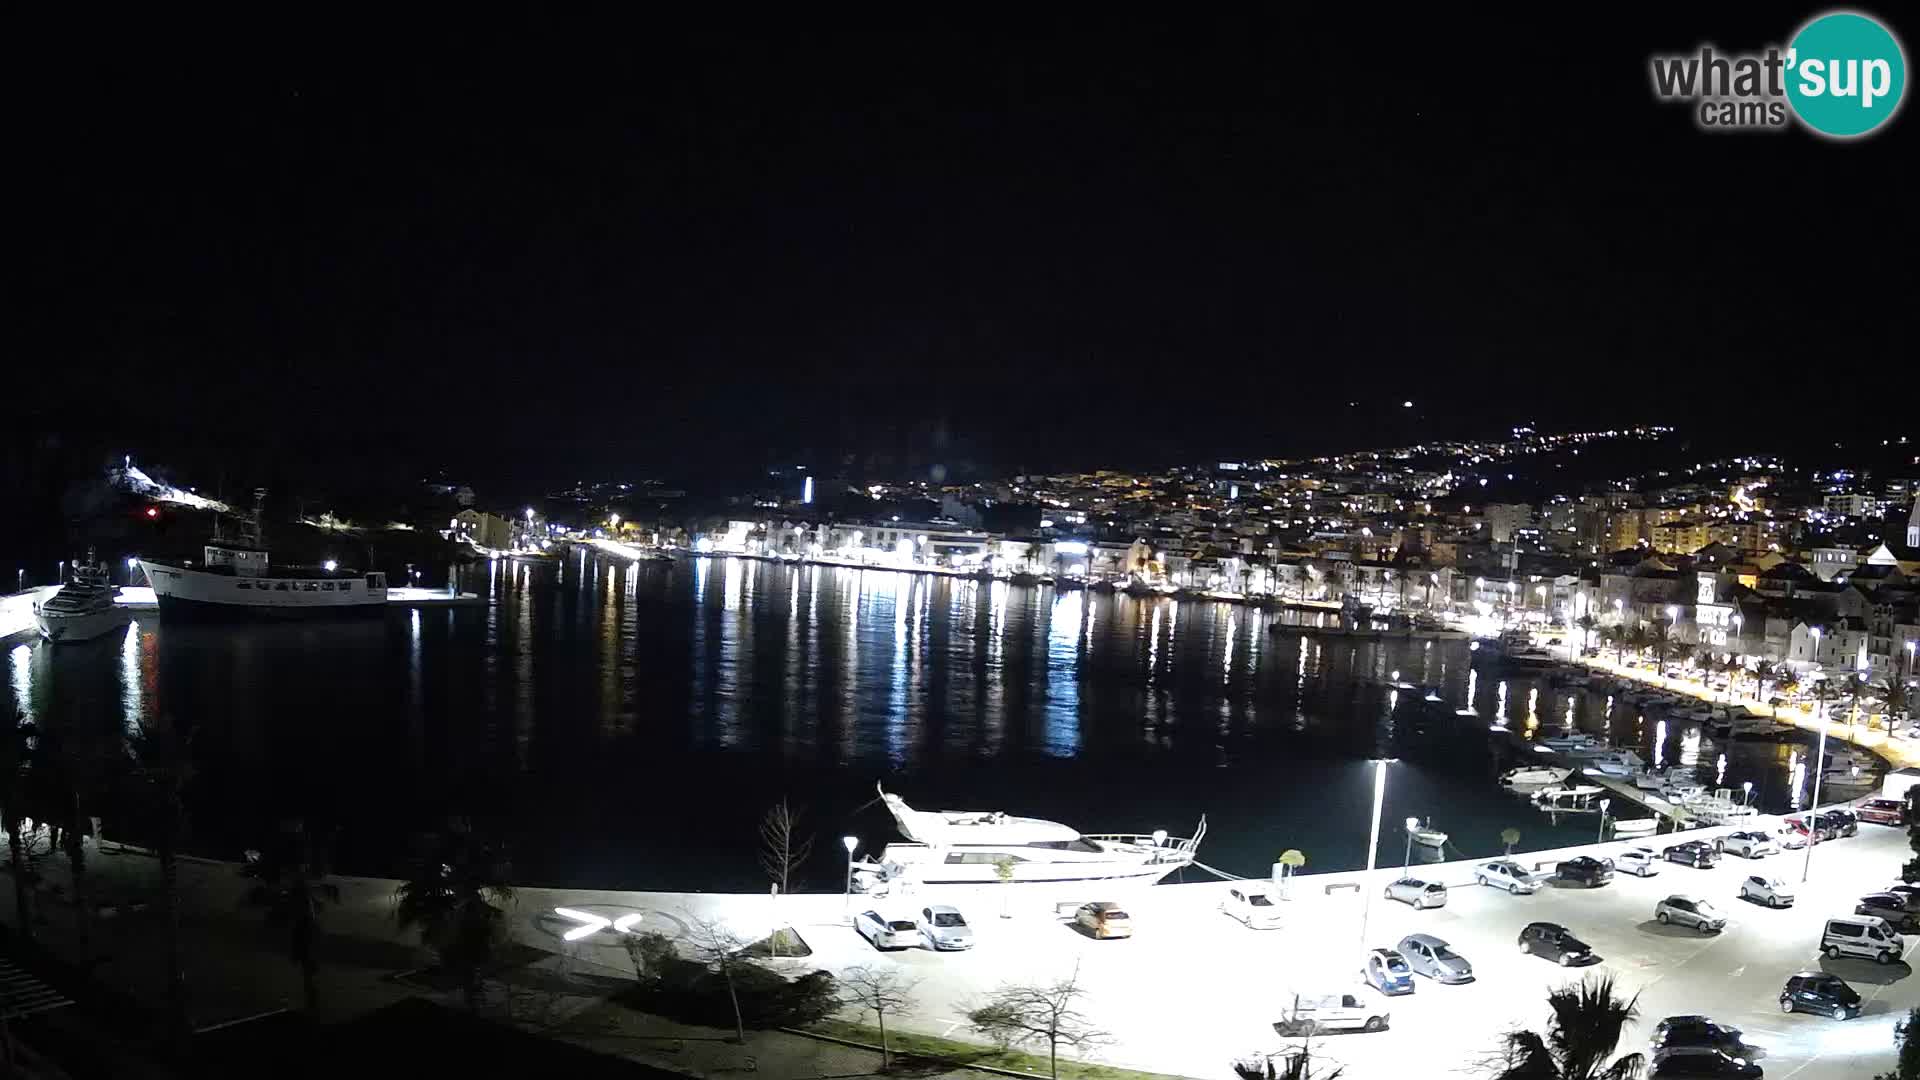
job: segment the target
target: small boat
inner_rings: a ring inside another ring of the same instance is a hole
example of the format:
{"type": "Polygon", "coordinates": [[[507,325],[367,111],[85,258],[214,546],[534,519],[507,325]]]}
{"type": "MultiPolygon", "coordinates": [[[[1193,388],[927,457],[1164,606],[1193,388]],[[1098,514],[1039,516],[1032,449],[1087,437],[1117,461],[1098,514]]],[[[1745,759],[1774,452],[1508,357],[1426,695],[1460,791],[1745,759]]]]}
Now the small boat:
{"type": "Polygon", "coordinates": [[[1544,786],[1564,782],[1572,773],[1572,768],[1548,766],[1521,766],[1506,771],[1500,777],[1500,784],[1509,787],[1544,786]]]}
{"type": "Polygon", "coordinates": [[[1613,749],[1580,752],[1568,755],[1575,758],[1577,765],[1583,772],[1615,777],[1629,777],[1644,770],[1646,762],[1631,750],[1613,749]]]}
{"type": "Polygon", "coordinates": [[[131,617],[130,610],[115,603],[116,589],[110,583],[108,569],[97,562],[94,551],[89,550],[86,561],[74,565],[72,578],[47,599],[37,602],[33,608],[36,626],[41,636],[49,642],[79,642],[103,636],[127,625],[131,617]]]}
{"type": "Polygon", "coordinates": [[[1605,793],[1605,789],[1595,785],[1571,785],[1564,787],[1543,789],[1533,794],[1532,800],[1539,809],[1555,812],[1591,811],[1590,800],[1605,793]]]}
{"type": "Polygon", "coordinates": [[[1658,830],[1659,819],[1650,817],[1611,821],[1612,831],[1616,837],[1634,837],[1648,835],[1658,830]]]}
{"type": "Polygon", "coordinates": [[[1554,736],[1538,740],[1538,745],[1546,747],[1556,752],[1567,754],[1604,750],[1608,744],[1605,737],[1583,733],[1574,733],[1569,735],[1554,736]]]}
{"type": "Polygon", "coordinates": [[[1427,824],[1416,828],[1412,831],[1411,836],[1414,843],[1436,848],[1443,848],[1448,840],[1448,834],[1432,828],[1430,818],[1427,824]]]}

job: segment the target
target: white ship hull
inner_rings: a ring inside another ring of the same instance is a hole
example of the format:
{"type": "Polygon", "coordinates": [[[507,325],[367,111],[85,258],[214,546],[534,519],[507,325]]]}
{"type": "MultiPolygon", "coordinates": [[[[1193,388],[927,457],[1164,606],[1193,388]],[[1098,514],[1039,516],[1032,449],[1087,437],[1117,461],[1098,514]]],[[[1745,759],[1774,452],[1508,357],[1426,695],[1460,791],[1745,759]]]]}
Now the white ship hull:
{"type": "Polygon", "coordinates": [[[36,625],[41,636],[49,642],[67,643],[91,640],[124,628],[131,619],[131,612],[123,608],[114,607],[108,609],[69,614],[41,611],[36,614],[36,625]]]}
{"type": "Polygon", "coordinates": [[[348,617],[379,614],[387,609],[387,592],[382,575],[287,577],[224,574],[175,565],[143,561],[141,565],[152,585],[162,619],[283,619],[348,617]],[[376,578],[381,584],[369,585],[376,578]]]}

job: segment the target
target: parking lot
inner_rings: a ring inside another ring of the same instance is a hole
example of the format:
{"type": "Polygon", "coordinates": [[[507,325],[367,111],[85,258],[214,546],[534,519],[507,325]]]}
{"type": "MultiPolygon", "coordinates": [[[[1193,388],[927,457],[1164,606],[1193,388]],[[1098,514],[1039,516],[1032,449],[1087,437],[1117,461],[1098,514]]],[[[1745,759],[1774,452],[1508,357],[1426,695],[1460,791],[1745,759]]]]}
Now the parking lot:
{"type": "MultiPolygon", "coordinates": [[[[1893,1022],[1920,1001],[1920,987],[1905,960],[1886,966],[1859,959],[1826,960],[1817,948],[1826,917],[1851,913],[1859,896],[1891,883],[1908,853],[1904,830],[1863,824],[1859,836],[1818,845],[1810,882],[1799,884],[1803,852],[1783,852],[1753,862],[1732,855],[1710,869],[1668,863],[1651,879],[1622,874],[1597,889],[1549,885],[1534,895],[1516,895],[1468,884],[1470,863],[1439,868],[1452,890],[1447,906],[1423,911],[1373,897],[1366,946],[1391,946],[1415,931],[1439,936],[1474,964],[1476,982],[1446,987],[1420,978],[1417,993],[1383,1002],[1391,1030],[1326,1037],[1321,1051],[1348,1065],[1352,1078],[1402,1076],[1416,1054],[1424,1075],[1471,1074],[1509,1027],[1542,1025],[1548,989],[1593,973],[1613,974],[1622,992],[1640,995],[1641,1020],[1624,1050],[1643,1049],[1652,1026],[1664,1016],[1699,1012],[1744,1031],[1753,1057],[1774,1077],[1859,1078],[1891,1066],[1893,1022]],[[1851,982],[1866,1000],[1864,1016],[1847,1022],[1778,1011],[1777,998],[1787,976],[1799,970],[1826,970],[1851,982]],[[1566,969],[1516,950],[1520,927],[1535,919],[1563,923],[1593,947],[1599,959],[1591,967],[1566,969]],[[1654,905],[1676,892],[1710,899],[1730,918],[1725,931],[1711,935],[1656,922],[1654,905]],[[1795,907],[1774,910],[1737,898],[1739,881],[1755,871],[1783,878],[1799,893],[1795,907]]],[[[919,977],[920,1010],[905,1025],[941,1034],[963,1029],[966,1010],[1001,980],[1059,978],[1077,970],[1087,991],[1086,1012],[1114,1038],[1101,1057],[1118,1063],[1199,1077],[1226,1075],[1233,1054],[1284,1046],[1270,1028],[1289,989],[1349,988],[1359,967],[1362,896],[1352,888],[1326,895],[1324,885],[1358,875],[1324,875],[1296,879],[1281,930],[1253,931],[1217,911],[1221,885],[1162,886],[1118,896],[1133,912],[1134,938],[1099,942],[1031,907],[1002,920],[993,891],[937,897],[963,907],[977,930],[979,944],[971,953],[877,952],[845,927],[805,928],[823,966],[890,965],[919,977]]],[[[885,910],[913,910],[933,897],[898,898],[885,910]]],[[[1658,850],[1674,838],[1645,841],[1658,850]]]]}

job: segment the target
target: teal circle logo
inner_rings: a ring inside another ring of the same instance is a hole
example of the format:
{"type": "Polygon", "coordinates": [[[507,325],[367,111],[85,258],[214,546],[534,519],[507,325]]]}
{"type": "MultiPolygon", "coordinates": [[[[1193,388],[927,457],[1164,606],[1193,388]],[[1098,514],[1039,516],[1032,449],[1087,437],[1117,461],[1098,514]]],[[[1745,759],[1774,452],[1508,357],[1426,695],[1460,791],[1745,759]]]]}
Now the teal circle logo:
{"type": "Polygon", "coordinates": [[[1788,58],[1786,95],[1791,106],[1801,121],[1820,134],[1843,138],[1865,135],[1892,118],[1903,100],[1905,80],[1904,54],[1897,39],[1877,19],[1851,12],[1837,12],[1819,16],[1805,25],[1791,41],[1788,58]]]}

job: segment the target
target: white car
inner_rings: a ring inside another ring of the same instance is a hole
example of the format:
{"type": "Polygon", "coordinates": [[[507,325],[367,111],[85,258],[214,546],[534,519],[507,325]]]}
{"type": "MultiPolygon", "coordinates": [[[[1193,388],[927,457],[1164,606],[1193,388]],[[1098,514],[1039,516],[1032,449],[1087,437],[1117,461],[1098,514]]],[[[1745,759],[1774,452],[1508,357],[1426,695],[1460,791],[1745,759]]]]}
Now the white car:
{"type": "Polygon", "coordinates": [[[1795,896],[1791,888],[1779,879],[1760,875],[1750,875],[1743,879],[1739,891],[1740,898],[1761,903],[1773,908],[1791,906],[1794,902],[1795,896]]]}
{"type": "Polygon", "coordinates": [[[917,947],[922,942],[918,923],[911,918],[885,917],[874,911],[865,911],[854,917],[853,924],[856,931],[877,949],[885,950],[917,947]]]}
{"type": "Polygon", "coordinates": [[[1263,888],[1235,885],[1229,889],[1219,909],[1252,929],[1276,929],[1282,927],[1282,918],[1279,907],[1271,893],[1263,888]]]}
{"type": "Polygon", "coordinates": [[[1730,834],[1720,840],[1717,845],[1721,851],[1740,855],[1746,858],[1755,859],[1778,852],[1779,848],[1772,836],[1764,832],[1756,831],[1738,831],[1730,834]]]}
{"type": "Polygon", "coordinates": [[[1510,860],[1497,860],[1474,867],[1474,879],[1481,885],[1504,889],[1511,894],[1533,893],[1540,889],[1541,882],[1520,865],[1510,860]]]}
{"type": "Polygon", "coordinates": [[[1650,847],[1638,846],[1627,850],[1614,857],[1615,868],[1621,872],[1630,873],[1643,878],[1653,876],[1661,871],[1662,856],[1650,847]]]}
{"type": "Polygon", "coordinates": [[[1790,826],[1784,825],[1773,831],[1772,838],[1778,849],[1782,851],[1803,849],[1807,843],[1807,837],[1805,833],[1790,826]]]}
{"type": "Polygon", "coordinates": [[[962,915],[955,907],[944,905],[933,905],[923,909],[919,928],[929,947],[937,951],[969,950],[974,944],[974,933],[962,915]]]}

